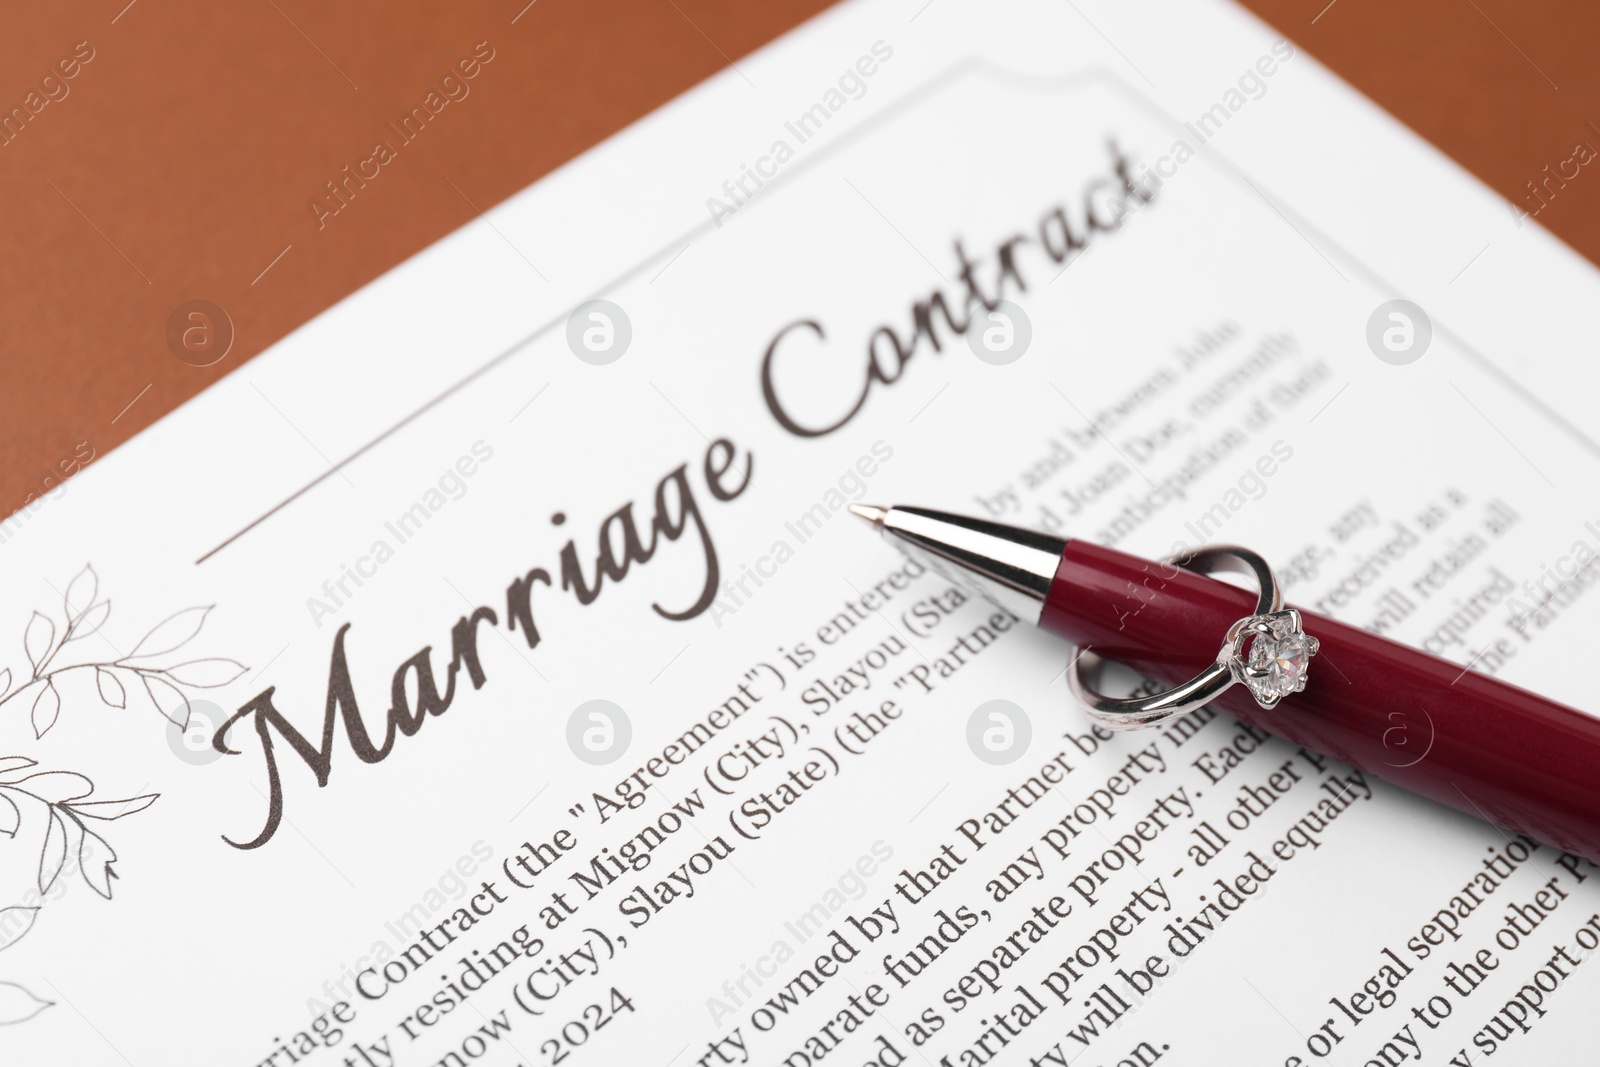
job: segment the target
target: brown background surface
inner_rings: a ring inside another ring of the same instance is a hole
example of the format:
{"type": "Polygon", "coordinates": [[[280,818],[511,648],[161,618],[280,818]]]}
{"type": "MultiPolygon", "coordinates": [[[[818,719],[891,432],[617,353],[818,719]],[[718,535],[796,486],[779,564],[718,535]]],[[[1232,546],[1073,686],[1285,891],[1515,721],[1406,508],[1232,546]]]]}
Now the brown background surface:
{"type": "MultiPolygon", "coordinates": [[[[5,309],[0,321],[0,515],[22,506],[75,452],[103,454],[356,288],[670,98],[827,6],[824,0],[541,0],[477,0],[396,7],[373,0],[335,4],[298,0],[53,0],[47,4],[9,5],[0,20],[0,117],[20,106],[60,59],[86,40],[95,57],[0,150],[0,287],[5,309]],[[320,228],[307,202],[370,152],[373,142],[482,40],[495,56],[403,155],[320,228]],[[202,370],[177,359],[167,344],[167,321],[178,306],[198,298],[225,307],[236,334],[226,358],[202,370]]],[[[1249,0],[1247,6],[1510,199],[1533,210],[1529,186],[1583,141],[1600,148],[1600,7],[1591,0],[1409,0],[1249,0]]],[[[1578,181],[1558,193],[1537,219],[1592,260],[1600,263],[1600,181],[1578,181]]]]}

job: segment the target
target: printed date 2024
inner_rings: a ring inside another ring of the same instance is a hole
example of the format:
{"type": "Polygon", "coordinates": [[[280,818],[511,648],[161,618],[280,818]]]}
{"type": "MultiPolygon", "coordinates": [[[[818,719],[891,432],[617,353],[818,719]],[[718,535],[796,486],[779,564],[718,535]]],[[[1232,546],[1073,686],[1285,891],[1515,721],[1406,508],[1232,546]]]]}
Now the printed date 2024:
{"type": "Polygon", "coordinates": [[[591,1036],[611,1023],[623,1009],[629,1012],[636,1011],[630,999],[613,986],[609,991],[609,1007],[598,1003],[589,1005],[582,1010],[579,1018],[569,1021],[561,1027],[557,1035],[543,1042],[540,1047],[541,1053],[549,1057],[549,1064],[557,1064],[569,1056],[573,1050],[585,1044],[591,1036]]]}

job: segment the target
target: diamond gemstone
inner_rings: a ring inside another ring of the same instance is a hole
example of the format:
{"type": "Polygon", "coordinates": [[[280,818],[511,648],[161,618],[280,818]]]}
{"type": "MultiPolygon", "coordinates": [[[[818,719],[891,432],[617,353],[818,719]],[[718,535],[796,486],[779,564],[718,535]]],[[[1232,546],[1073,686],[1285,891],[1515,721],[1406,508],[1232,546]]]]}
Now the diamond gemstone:
{"type": "Polygon", "coordinates": [[[1308,637],[1294,625],[1294,620],[1285,613],[1261,617],[1262,627],[1256,631],[1248,656],[1244,680],[1258,701],[1270,705],[1291,693],[1300,691],[1305,688],[1311,656],[1316,652],[1315,639],[1308,637]]]}

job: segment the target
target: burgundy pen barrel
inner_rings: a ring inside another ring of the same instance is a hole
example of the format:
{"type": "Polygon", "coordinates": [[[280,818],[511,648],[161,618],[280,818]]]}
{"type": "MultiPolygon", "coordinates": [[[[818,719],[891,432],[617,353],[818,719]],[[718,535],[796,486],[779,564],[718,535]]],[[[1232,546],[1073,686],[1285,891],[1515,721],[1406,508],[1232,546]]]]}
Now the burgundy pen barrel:
{"type": "MultiPolygon", "coordinates": [[[[1261,708],[1241,684],[1231,687],[1214,705],[1239,719],[1446,805],[1600,863],[1600,719],[1358,628],[1302,611],[1305,632],[1321,642],[1304,691],[1289,695],[1271,711],[1261,708]]],[[[1255,611],[1254,595],[1249,590],[1085,542],[1068,541],[1039,623],[1043,627],[1165,684],[1181,683],[1215,660],[1229,625],[1255,611]]]]}

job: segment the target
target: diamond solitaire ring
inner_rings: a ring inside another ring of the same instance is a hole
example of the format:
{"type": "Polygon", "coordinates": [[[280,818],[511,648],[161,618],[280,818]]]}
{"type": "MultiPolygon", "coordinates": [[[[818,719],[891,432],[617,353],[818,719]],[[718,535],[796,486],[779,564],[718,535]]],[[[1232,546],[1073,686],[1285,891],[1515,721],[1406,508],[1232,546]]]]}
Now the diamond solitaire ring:
{"type": "Polygon", "coordinates": [[[1280,591],[1270,566],[1257,554],[1243,547],[1222,545],[1205,548],[1166,561],[1170,564],[1203,573],[1227,570],[1253,575],[1259,586],[1256,613],[1236,621],[1227,631],[1216,662],[1190,680],[1174,688],[1145,697],[1119,699],[1102,696],[1085,681],[1101,667],[1101,658],[1086,648],[1081,650],[1067,676],[1074,695],[1088,707],[1091,719],[1111,730],[1127,730],[1151,726],[1206,705],[1235,683],[1243,684],[1262,708],[1271,710],[1285,696],[1305,689],[1310,660],[1318,651],[1318,639],[1303,632],[1301,615],[1295,610],[1283,608],[1280,591]]]}

